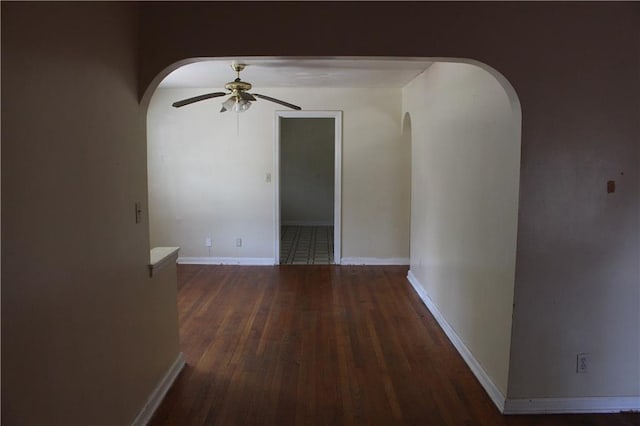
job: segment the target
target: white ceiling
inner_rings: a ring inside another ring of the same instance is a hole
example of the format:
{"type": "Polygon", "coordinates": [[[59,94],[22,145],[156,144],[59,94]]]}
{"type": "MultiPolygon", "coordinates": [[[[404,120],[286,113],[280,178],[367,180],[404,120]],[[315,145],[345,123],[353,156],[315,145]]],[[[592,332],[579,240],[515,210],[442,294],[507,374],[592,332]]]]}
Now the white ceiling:
{"type": "Polygon", "coordinates": [[[430,61],[419,59],[404,59],[312,58],[223,58],[225,59],[206,60],[185,65],[170,73],[160,84],[160,88],[223,88],[225,83],[234,80],[236,76],[230,65],[234,61],[248,65],[241,73],[241,78],[257,87],[312,87],[365,88],[401,88],[431,65],[430,61]]]}

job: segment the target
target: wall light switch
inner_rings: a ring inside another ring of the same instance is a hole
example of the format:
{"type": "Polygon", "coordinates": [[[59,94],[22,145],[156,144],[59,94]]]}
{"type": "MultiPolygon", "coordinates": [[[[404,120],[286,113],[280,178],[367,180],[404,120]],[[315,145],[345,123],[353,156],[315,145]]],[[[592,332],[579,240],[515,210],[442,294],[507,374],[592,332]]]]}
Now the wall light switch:
{"type": "Polygon", "coordinates": [[[270,183],[272,179],[271,178],[271,173],[266,173],[265,176],[265,181],[266,183],[270,183]]]}
{"type": "Polygon", "coordinates": [[[236,247],[242,247],[242,238],[236,238],[236,247]]]}
{"type": "Polygon", "coordinates": [[[141,202],[135,202],[135,222],[136,224],[141,222],[142,220],[142,211],[141,202]]]}

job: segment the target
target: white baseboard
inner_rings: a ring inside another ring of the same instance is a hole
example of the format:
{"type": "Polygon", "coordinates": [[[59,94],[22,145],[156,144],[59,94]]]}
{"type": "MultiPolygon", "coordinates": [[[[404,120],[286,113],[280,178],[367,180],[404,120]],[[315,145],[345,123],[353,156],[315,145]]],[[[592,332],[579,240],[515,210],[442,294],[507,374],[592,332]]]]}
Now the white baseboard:
{"type": "Polygon", "coordinates": [[[409,258],[380,258],[358,257],[343,257],[341,260],[341,265],[400,265],[409,266],[409,258]]]}
{"type": "Polygon", "coordinates": [[[487,374],[461,339],[446,320],[435,304],[430,298],[416,277],[409,270],[407,278],[423,302],[432,314],[451,342],[457,350],[501,413],[505,412],[505,397],[487,374]]]}
{"type": "Polygon", "coordinates": [[[482,367],[446,320],[435,304],[429,297],[416,277],[409,270],[407,278],[419,296],[433,315],[443,330],[502,414],[540,414],[583,413],[609,413],[625,411],[640,411],[640,397],[595,397],[573,398],[560,398],[506,399],[488,376],[482,367]]]}
{"type": "Polygon", "coordinates": [[[175,380],[185,365],[185,361],[183,353],[179,353],[175,361],[167,371],[162,379],[150,395],[142,409],[136,418],[133,422],[133,426],[141,426],[145,425],[149,422],[175,380]]]}
{"type": "Polygon", "coordinates": [[[214,265],[274,265],[274,258],[258,258],[240,257],[236,258],[232,257],[179,257],[177,261],[178,264],[191,264],[214,265]]]}
{"type": "Polygon", "coordinates": [[[572,398],[545,398],[523,399],[507,399],[505,404],[504,414],[534,414],[577,413],[613,413],[625,411],[640,411],[640,396],[636,397],[594,397],[572,398]]]}

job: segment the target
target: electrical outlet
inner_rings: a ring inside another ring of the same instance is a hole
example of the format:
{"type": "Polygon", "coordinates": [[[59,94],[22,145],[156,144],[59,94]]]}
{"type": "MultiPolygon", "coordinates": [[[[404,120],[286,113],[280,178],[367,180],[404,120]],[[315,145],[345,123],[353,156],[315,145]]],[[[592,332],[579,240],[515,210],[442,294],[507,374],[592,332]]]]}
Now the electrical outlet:
{"type": "Polygon", "coordinates": [[[589,354],[587,353],[580,353],[577,355],[577,359],[576,372],[579,373],[586,373],[588,372],[588,368],[589,354]]]}
{"type": "Polygon", "coordinates": [[[242,247],[242,238],[236,238],[236,247],[242,247]]]}
{"type": "Polygon", "coordinates": [[[271,177],[271,173],[266,173],[265,176],[265,181],[266,183],[270,183],[272,179],[271,177]]]}
{"type": "Polygon", "coordinates": [[[205,241],[205,246],[208,247],[212,247],[212,239],[209,237],[207,237],[205,241]]]}

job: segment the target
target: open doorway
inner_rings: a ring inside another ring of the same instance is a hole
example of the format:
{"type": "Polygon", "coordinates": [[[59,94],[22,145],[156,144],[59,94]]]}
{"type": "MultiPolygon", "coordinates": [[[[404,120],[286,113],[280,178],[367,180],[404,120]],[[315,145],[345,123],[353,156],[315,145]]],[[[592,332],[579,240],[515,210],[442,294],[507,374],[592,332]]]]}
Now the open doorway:
{"type": "Polygon", "coordinates": [[[275,224],[275,264],[340,264],[341,176],[341,111],[313,111],[289,112],[276,112],[276,138],[274,159],[275,169],[275,224]]]}

